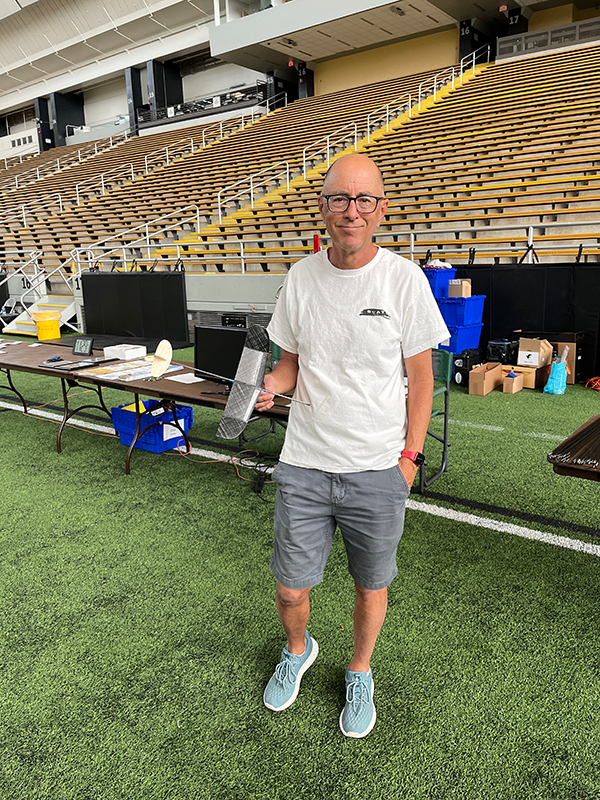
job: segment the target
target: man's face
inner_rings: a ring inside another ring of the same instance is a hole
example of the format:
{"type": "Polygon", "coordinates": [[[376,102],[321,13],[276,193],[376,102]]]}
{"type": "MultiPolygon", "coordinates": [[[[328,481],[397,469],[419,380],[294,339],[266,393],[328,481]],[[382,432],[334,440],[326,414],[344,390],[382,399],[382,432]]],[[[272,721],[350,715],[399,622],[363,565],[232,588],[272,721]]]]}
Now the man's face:
{"type": "Polygon", "coordinates": [[[323,195],[345,195],[349,197],[358,197],[366,195],[380,198],[383,194],[380,176],[374,165],[365,159],[357,160],[349,158],[337,163],[329,174],[319,200],[319,208],[335,249],[342,256],[354,255],[368,250],[372,245],[372,235],[381,222],[388,207],[387,199],[380,200],[374,212],[367,214],[359,212],[354,201],[351,201],[345,212],[330,212],[323,195]]]}

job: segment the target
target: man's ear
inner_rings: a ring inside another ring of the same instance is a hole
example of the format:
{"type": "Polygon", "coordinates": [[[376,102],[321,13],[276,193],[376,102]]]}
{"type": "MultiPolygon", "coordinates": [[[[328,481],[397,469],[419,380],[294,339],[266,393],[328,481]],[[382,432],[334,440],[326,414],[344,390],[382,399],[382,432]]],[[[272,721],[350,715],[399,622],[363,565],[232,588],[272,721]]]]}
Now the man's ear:
{"type": "Polygon", "coordinates": [[[384,218],[387,212],[389,204],[389,199],[385,198],[380,202],[379,206],[380,210],[380,223],[384,218]]]}
{"type": "Polygon", "coordinates": [[[318,198],[318,205],[319,211],[322,215],[323,211],[323,204],[324,206],[322,195],[319,195],[318,198]]]}

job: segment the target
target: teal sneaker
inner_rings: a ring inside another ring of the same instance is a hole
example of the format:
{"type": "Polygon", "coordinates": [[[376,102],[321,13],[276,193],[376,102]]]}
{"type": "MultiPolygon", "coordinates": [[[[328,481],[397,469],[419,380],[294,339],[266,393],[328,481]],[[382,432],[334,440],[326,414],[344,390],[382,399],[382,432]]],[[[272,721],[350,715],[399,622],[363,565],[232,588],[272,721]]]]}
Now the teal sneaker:
{"type": "Polygon", "coordinates": [[[263,700],[266,707],[273,711],[281,711],[292,705],[298,694],[302,676],[315,660],[319,650],[317,642],[305,631],[305,651],[301,656],[288,652],[287,646],[283,648],[281,659],[275,670],[264,691],[263,700]]]}
{"type": "Polygon", "coordinates": [[[371,669],[368,673],[347,670],[345,674],[346,694],[346,702],[339,721],[340,727],[345,736],[353,738],[362,738],[368,735],[374,726],[376,719],[376,711],[372,700],[374,687],[371,669]]]}

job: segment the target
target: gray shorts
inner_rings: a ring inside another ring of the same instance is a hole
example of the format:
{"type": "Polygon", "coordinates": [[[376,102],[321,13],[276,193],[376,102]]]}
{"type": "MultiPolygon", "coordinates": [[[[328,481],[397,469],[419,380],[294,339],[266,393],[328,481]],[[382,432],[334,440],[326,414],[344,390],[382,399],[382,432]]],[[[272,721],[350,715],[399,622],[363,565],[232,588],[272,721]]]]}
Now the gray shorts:
{"type": "Polygon", "coordinates": [[[347,552],[349,572],[356,582],[365,589],[378,590],[388,586],[397,574],[396,551],[403,531],[406,500],[409,494],[408,485],[398,465],[386,470],[336,474],[299,467],[280,462],[272,475],[277,485],[274,524],[275,535],[274,550],[270,568],[278,582],[290,589],[302,589],[312,587],[322,581],[324,568],[332,546],[336,525],[340,528],[347,552]]]}

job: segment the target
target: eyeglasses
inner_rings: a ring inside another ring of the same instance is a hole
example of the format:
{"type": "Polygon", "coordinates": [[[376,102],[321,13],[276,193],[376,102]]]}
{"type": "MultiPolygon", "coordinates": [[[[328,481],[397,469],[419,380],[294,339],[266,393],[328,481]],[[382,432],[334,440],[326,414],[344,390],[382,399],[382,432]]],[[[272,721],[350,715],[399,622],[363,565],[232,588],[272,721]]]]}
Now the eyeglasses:
{"type": "Polygon", "coordinates": [[[351,200],[355,202],[357,211],[361,214],[369,214],[374,213],[380,200],[386,199],[383,197],[378,197],[367,195],[363,195],[356,197],[352,197],[342,194],[334,194],[332,195],[322,195],[330,212],[337,213],[343,213],[349,208],[351,200]]]}

